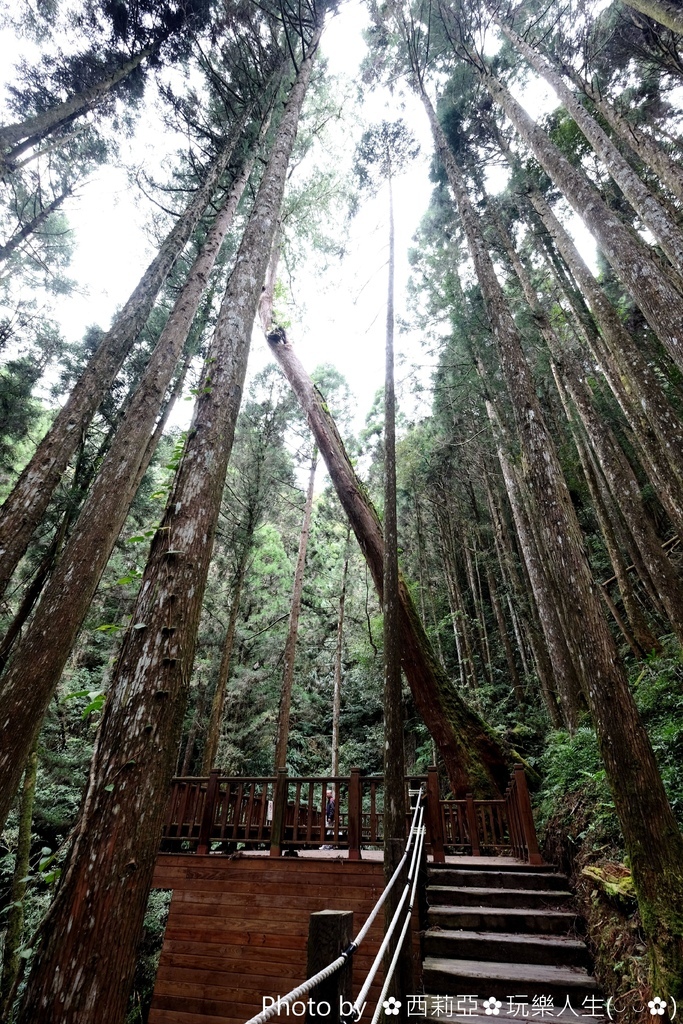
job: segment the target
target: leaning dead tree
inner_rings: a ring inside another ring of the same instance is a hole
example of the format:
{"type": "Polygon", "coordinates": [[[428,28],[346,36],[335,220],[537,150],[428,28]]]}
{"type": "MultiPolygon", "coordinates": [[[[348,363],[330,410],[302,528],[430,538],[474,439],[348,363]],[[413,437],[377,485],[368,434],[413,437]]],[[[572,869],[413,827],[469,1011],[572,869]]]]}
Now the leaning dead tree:
{"type": "MultiPolygon", "coordinates": [[[[480,717],[466,705],[438,662],[404,580],[399,578],[400,630],[402,637],[402,666],[418,709],[441,752],[451,787],[457,796],[474,789],[482,793],[501,793],[506,786],[515,756],[480,717]]],[[[323,397],[313,384],[290,345],[282,342],[282,333],[275,329],[268,336],[272,351],[296,395],[325,462],[339,498],[365,557],[380,599],[383,595],[383,570],[384,540],[380,520],[361,481],[357,477],[323,397]]]]}

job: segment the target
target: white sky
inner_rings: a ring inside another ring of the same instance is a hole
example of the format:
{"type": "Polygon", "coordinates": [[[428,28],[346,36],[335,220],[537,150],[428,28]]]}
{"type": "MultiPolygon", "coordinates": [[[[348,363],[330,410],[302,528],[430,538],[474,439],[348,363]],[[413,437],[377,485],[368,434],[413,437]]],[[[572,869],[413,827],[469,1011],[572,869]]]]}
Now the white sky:
{"type": "MultiPolygon", "coordinates": [[[[357,399],[356,431],[362,426],[377,390],[383,386],[385,313],[387,274],[387,198],[383,192],[365,204],[351,224],[347,255],[322,278],[305,272],[297,274],[292,327],[288,334],[307,370],[323,362],[333,363],[346,378],[357,399]],[[302,307],[303,315],[297,318],[296,309],[302,307]]],[[[128,297],[153,254],[145,230],[150,205],[129,182],[123,167],[107,166],[99,168],[77,197],[64,205],[77,244],[68,274],[80,283],[78,293],[58,299],[55,314],[68,340],[77,341],[91,323],[107,328],[115,311],[128,297]]],[[[427,177],[433,147],[427,122],[420,103],[406,89],[393,97],[386,89],[365,93],[361,109],[353,111],[368,123],[404,116],[421,145],[421,155],[395,184],[397,317],[405,315],[405,296],[409,270],[407,252],[420,221],[427,208],[432,187],[427,177]]],[[[360,33],[369,18],[361,0],[348,0],[326,28],[321,48],[329,63],[329,73],[354,77],[366,50],[360,33]]],[[[122,154],[125,162],[140,165],[154,176],[163,177],[160,165],[165,156],[170,160],[178,138],[165,136],[155,127],[154,109],[144,111],[134,139],[122,154]]],[[[408,364],[418,363],[422,382],[428,385],[430,370],[417,336],[396,335],[397,381],[403,411],[409,419],[428,413],[430,395],[416,401],[408,364]]],[[[524,91],[524,103],[533,115],[556,104],[549,91],[532,87],[524,91]]],[[[255,331],[249,372],[259,370],[270,358],[266,344],[255,331]]],[[[191,402],[179,402],[175,422],[185,426],[191,413],[191,402]]],[[[0,51],[9,57],[9,47],[15,45],[8,34],[0,33],[0,51]]],[[[348,149],[351,153],[362,128],[349,135],[348,149]]],[[[0,62],[9,72],[10,60],[0,62]]]]}

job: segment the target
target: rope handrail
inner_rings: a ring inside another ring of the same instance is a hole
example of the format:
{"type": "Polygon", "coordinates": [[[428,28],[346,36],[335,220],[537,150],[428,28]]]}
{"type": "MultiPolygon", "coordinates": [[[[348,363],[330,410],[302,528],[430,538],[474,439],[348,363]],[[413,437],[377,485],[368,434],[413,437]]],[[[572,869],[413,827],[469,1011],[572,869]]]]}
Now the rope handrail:
{"type": "MultiPolygon", "coordinates": [[[[416,824],[419,815],[420,824],[424,811],[420,798],[425,788],[422,784],[419,790],[415,791],[418,795],[415,805],[410,831],[405,851],[390,879],[358,934],[345,950],[331,963],[316,974],[266,1008],[260,1013],[249,1019],[245,1024],[265,1024],[271,1018],[307,994],[320,983],[326,980],[342,967],[360,946],[399,875],[408,857],[413,840],[418,831],[416,824]]],[[[415,858],[415,852],[421,843],[416,841],[410,870],[415,858]]],[[[405,900],[405,891],[399,904],[399,909],[405,900]]],[[[386,937],[381,950],[385,948],[386,937]]]]}
{"type": "Polygon", "coordinates": [[[382,943],[358,996],[355,1001],[347,1019],[351,1022],[358,1022],[362,1014],[362,1007],[382,961],[399,919],[403,907],[417,877],[418,856],[422,847],[422,821],[424,808],[420,806],[419,825],[412,827],[410,839],[415,835],[417,840],[413,849],[410,867],[404,889],[391,921],[388,926],[382,943]]]}
{"type": "MultiPolygon", "coordinates": [[[[384,982],[373,1016],[371,1024],[378,1024],[379,1016],[396,968],[410,922],[414,904],[417,885],[418,873],[415,872],[413,879],[410,899],[401,933],[384,982]]],[[[422,847],[427,829],[422,827],[418,840],[419,850],[417,854],[417,863],[419,863],[422,847]]]]}

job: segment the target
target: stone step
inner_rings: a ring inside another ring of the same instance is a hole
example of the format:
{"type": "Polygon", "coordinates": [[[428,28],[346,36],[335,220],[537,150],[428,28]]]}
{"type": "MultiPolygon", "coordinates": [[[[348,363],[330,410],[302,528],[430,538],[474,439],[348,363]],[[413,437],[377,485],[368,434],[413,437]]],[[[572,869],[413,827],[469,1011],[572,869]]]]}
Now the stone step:
{"type": "Polygon", "coordinates": [[[532,889],[549,890],[547,889],[566,890],[568,882],[565,876],[547,871],[534,871],[527,873],[522,871],[465,869],[459,868],[434,869],[430,866],[428,873],[430,883],[435,885],[460,887],[469,886],[488,888],[532,889]]]}
{"type": "Polygon", "coordinates": [[[443,905],[470,906],[478,906],[498,908],[560,908],[572,900],[572,895],[569,891],[553,890],[485,888],[466,886],[456,888],[451,886],[429,885],[426,889],[429,906],[443,905]]]}
{"type": "Polygon", "coordinates": [[[557,966],[590,967],[590,960],[586,944],[581,940],[564,936],[541,935],[465,930],[427,930],[424,934],[424,951],[426,956],[463,960],[471,960],[489,962],[519,962],[557,966]]]}
{"type": "Polygon", "coordinates": [[[428,911],[428,920],[430,927],[452,930],[458,929],[512,933],[516,932],[558,935],[572,933],[577,930],[579,922],[576,914],[570,911],[560,911],[544,909],[516,908],[474,907],[462,906],[431,906],[428,911]]]}
{"type": "Polygon", "coordinates": [[[584,1000],[590,1001],[592,996],[597,1003],[598,990],[595,980],[585,969],[574,967],[563,967],[521,963],[478,962],[466,960],[426,957],[423,964],[423,978],[425,991],[432,995],[460,995],[469,994],[484,998],[494,997],[507,1005],[508,998],[513,998],[518,1002],[524,998],[530,1005],[534,997],[551,997],[559,1010],[568,1000],[581,1017],[584,1000]]]}

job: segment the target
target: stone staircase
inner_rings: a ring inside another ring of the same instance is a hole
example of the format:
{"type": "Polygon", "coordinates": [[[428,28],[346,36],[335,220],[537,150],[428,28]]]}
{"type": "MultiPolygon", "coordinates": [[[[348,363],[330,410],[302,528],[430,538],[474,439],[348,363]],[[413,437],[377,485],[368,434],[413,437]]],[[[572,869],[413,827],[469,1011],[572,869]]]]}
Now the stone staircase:
{"type": "MultiPolygon", "coordinates": [[[[430,865],[427,892],[429,925],[424,937],[423,981],[434,1006],[434,997],[478,996],[477,1010],[470,1016],[483,1017],[482,1000],[493,997],[503,1004],[483,1019],[490,1021],[494,1016],[556,1021],[558,1017],[603,1019],[603,1004],[595,979],[591,976],[588,949],[577,933],[578,921],[565,878],[547,866],[537,867],[510,860],[482,859],[480,863],[472,860],[456,865],[430,865]]],[[[451,1019],[458,1015],[454,1002],[451,1019]]]]}

